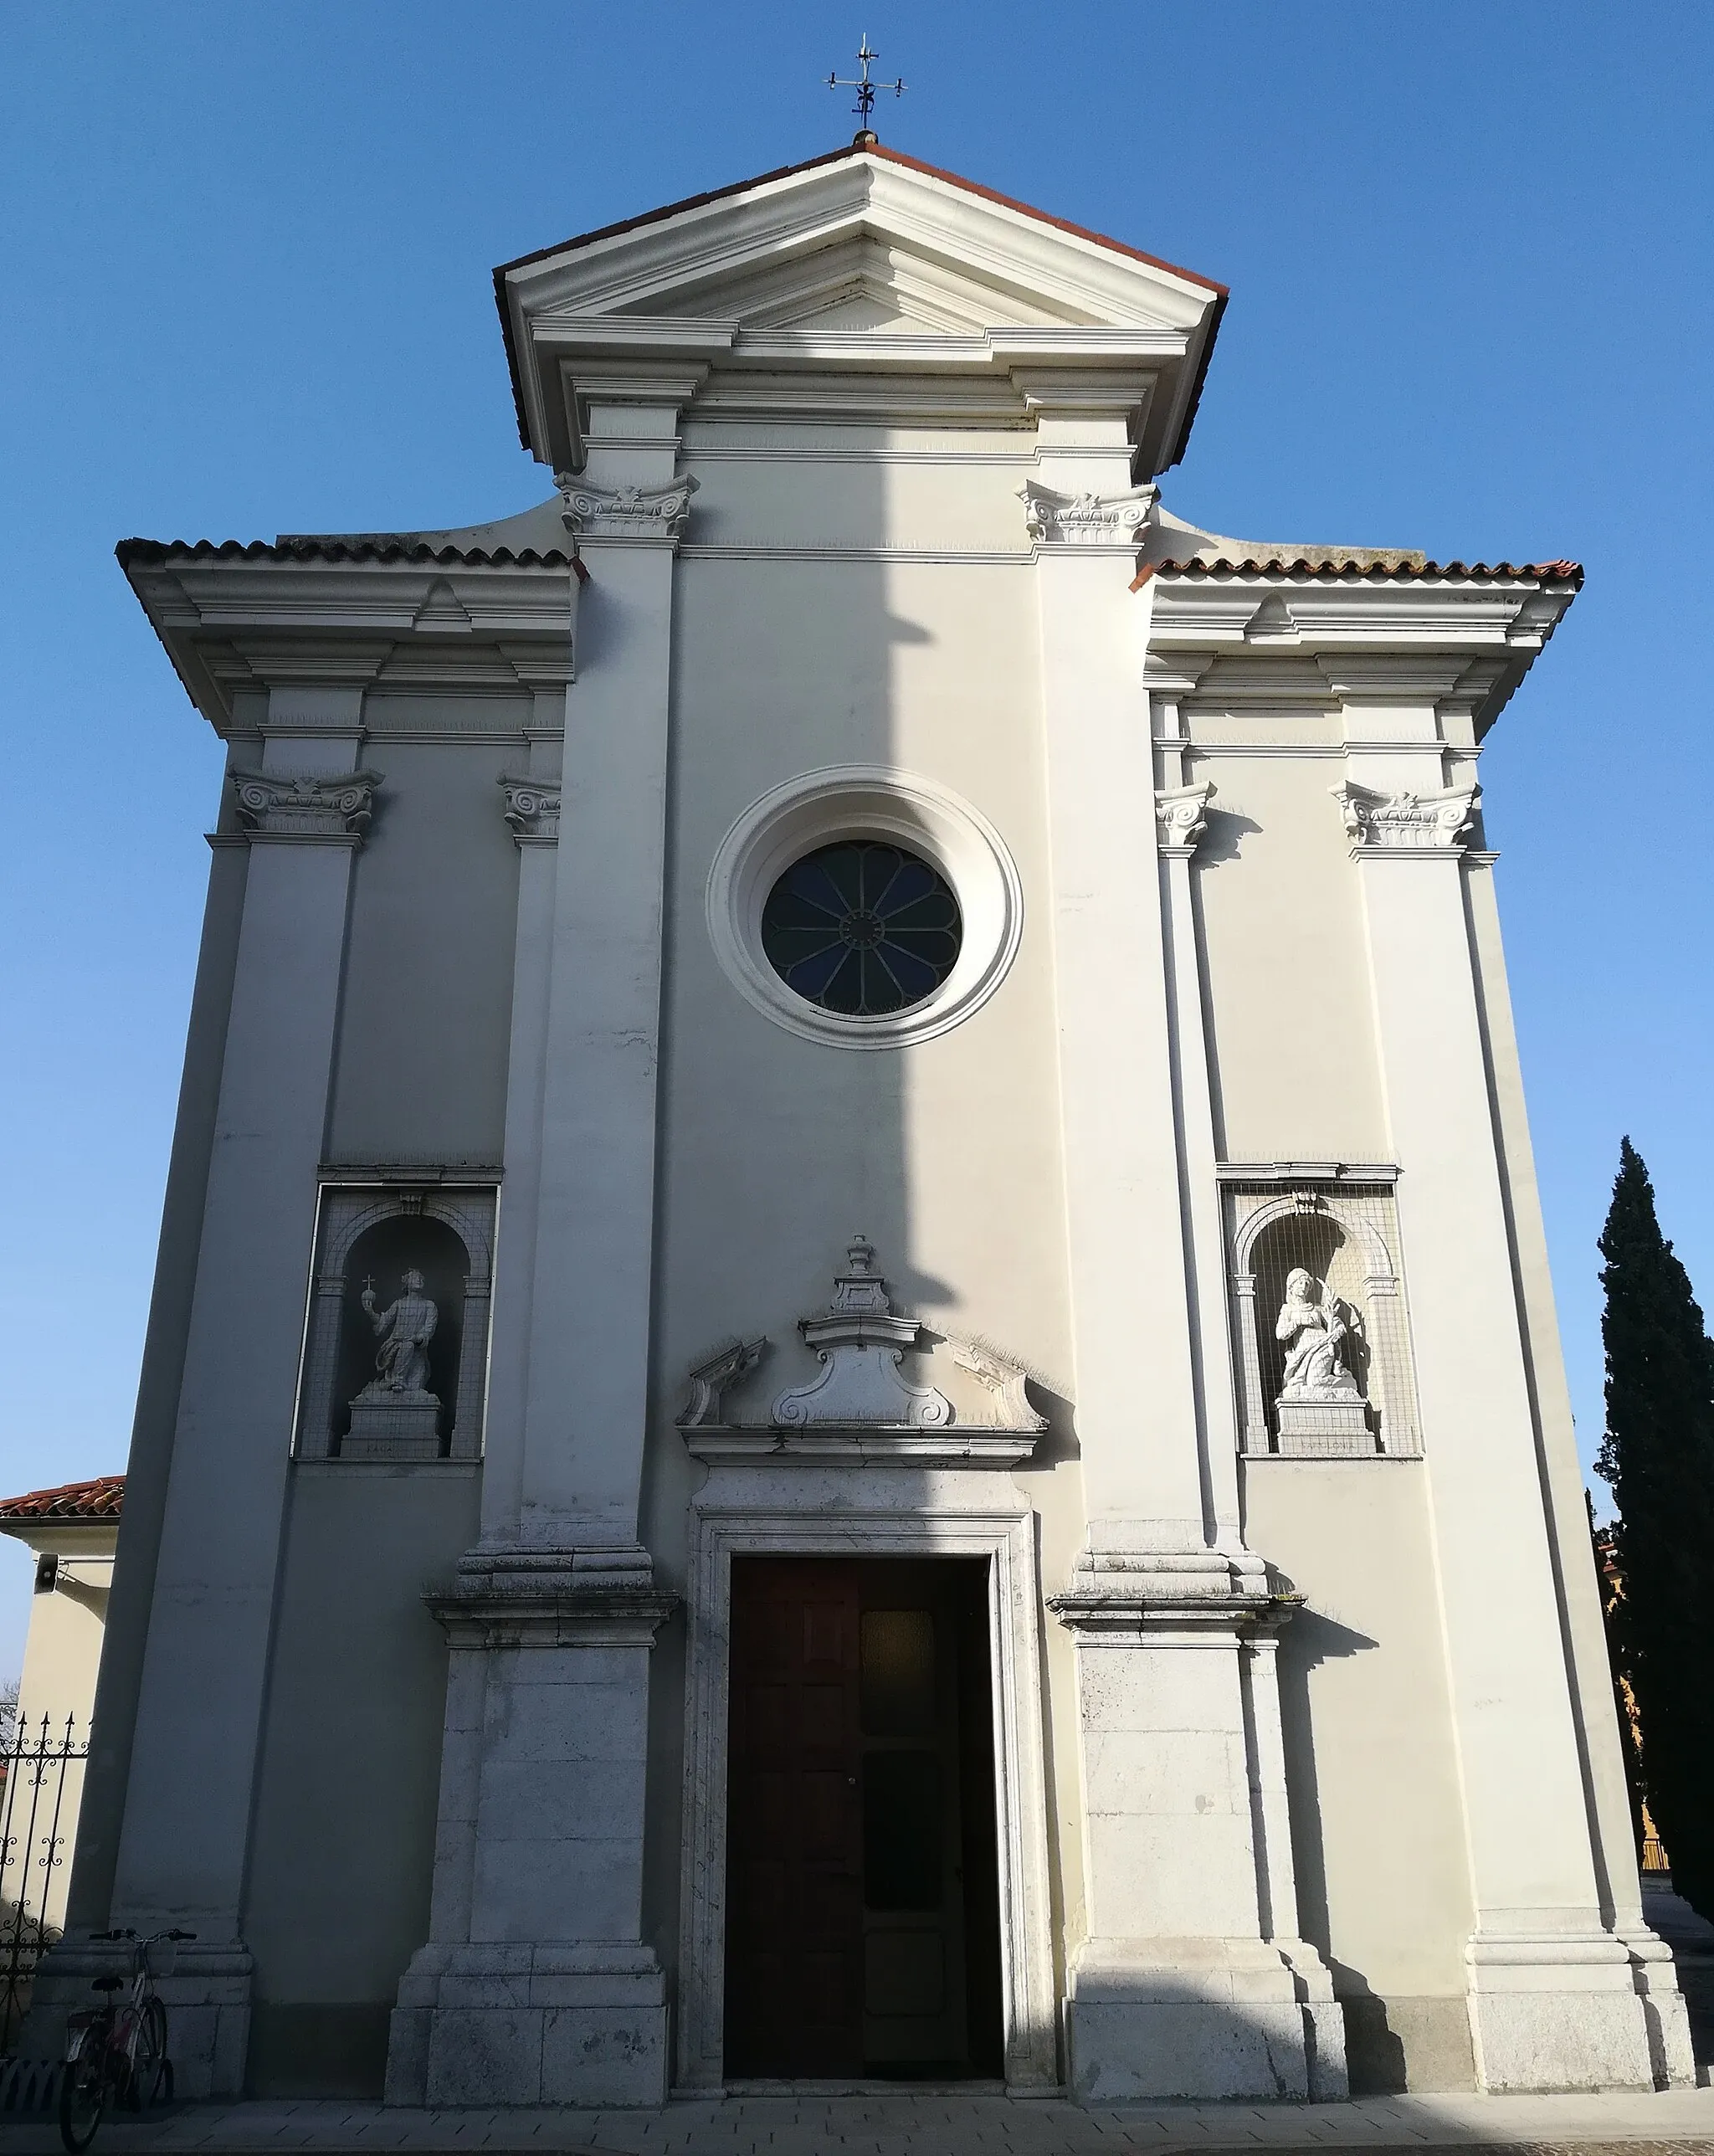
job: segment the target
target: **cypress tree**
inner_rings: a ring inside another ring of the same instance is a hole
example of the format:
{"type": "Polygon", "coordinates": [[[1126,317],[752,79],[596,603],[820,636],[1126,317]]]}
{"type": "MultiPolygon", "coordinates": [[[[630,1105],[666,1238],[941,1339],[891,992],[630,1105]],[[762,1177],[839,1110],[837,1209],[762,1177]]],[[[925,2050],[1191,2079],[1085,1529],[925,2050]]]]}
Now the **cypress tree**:
{"type": "Polygon", "coordinates": [[[1616,1661],[1638,1703],[1643,1792],[1669,1856],[1675,1888],[1702,1914],[1714,1919],[1714,1697],[1707,1663],[1714,1629],[1714,1354],[1686,1273],[1660,1229],[1648,1170],[1626,1137],[1600,1247],[1604,1260],[1606,1429],[1596,1468],[1611,1486],[1619,1517],[1614,1532],[1623,1594],[1611,1614],[1616,1661]]]}

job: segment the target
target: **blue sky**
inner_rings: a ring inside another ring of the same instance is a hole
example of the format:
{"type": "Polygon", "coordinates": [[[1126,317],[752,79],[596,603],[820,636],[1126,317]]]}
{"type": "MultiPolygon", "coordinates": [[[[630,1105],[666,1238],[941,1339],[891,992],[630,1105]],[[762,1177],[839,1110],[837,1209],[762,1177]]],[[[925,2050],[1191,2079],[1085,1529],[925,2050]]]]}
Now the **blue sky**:
{"type": "MultiPolygon", "coordinates": [[[[1234,292],[1188,456],[1166,487],[1178,514],[1243,536],[1421,546],[1439,557],[1582,558],[1588,586],[1491,742],[1481,767],[1566,1344],[1585,1457],[1601,1429],[1597,1236],[1624,1130],[1653,1170],[1664,1221],[1704,1295],[1714,1300],[1710,1065],[1710,343],[1714,341],[1714,10],[1705,4],[1309,4],[916,6],[469,4],[177,0],[171,8],[13,0],[0,14],[0,235],[7,307],[0,352],[0,696],[8,743],[0,808],[0,949],[10,1050],[0,1062],[8,1231],[0,1243],[0,1482],[6,1493],[124,1466],[221,759],[111,562],[116,539],[447,525],[508,513],[541,497],[543,477],[518,449],[488,272],[495,263],[585,228],[834,146],[854,123],[818,79],[848,65],[861,29],[911,87],[879,121],[895,146],[1229,284],[1234,292]]],[[[17,1669],[28,1603],[28,1564],[0,1547],[0,1676],[17,1669]]]]}

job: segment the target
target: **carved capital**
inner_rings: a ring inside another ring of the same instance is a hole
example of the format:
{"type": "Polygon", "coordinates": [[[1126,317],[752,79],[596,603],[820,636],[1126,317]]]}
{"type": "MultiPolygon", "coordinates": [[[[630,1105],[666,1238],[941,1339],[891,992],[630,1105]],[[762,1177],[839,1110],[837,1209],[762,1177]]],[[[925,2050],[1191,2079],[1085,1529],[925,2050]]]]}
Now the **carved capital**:
{"type": "Polygon", "coordinates": [[[1039,543],[1054,542],[1081,546],[1132,545],[1139,527],[1146,522],[1157,499],[1157,490],[1151,484],[1105,498],[1090,491],[1067,495],[1029,480],[1018,492],[1024,506],[1026,526],[1030,536],[1039,543]]]}
{"type": "Polygon", "coordinates": [[[1207,831],[1207,810],[1217,788],[1211,781],[1189,786],[1157,791],[1156,798],[1158,842],[1162,852],[1171,856],[1189,856],[1207,831]]]}
{"type": "Polygon", "coordinates": [[[518,845],[552,845],[557,842],[561,803],[560,782],[541,782],[502,776],[498,782],[505,794],[504,814],[518,845]]]}
{"type": "Polygon", "coordinates": [[[1352,855],[1425,855],[1443,856],[1462,854],[1461,836],[1470,824],[1481,796],[1476,786],[1422,794],[1408,790],[1389,794],[1347,782],[1330,789],[1340,803],[1345,827],[1352,841],[1352,855]]]}
{"type": "Polygon", "coordinates": [[[383,776],[374,771],[362,770],[345,774],[287,776],[239,773],[232,775],[236,805],[251,842],[297,841],[361,844],[372,815],[372,795],[383,776]]]}
{"type": "Polygon", "coordinates": [[[561,492],[562,520],[572,531],[603,541],[638,544],[677,544],[687,524],[690,495],[698,490],[699,481],[687,475],[661,487],[622,486],[609,489],[588,484],[562,473],[555,480],[561,492]]]}

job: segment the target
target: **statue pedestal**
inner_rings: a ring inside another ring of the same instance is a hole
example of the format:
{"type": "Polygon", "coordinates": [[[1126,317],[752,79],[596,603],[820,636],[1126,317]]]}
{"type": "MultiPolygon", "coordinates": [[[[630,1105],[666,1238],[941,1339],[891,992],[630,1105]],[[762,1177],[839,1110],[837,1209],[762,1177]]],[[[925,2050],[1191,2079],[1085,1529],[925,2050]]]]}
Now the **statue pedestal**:
{"type": "Polygon", "coordinates": [[[341,1458],[364,1460],[418,1459],[439,1458],[442,1450],[438,1426],[441,1403],[434,1394],[418,1391],[399,1393],[367,1389],[352,1403],[351,1427],[340,1448],[341,1458]]]}
{"type": "Polygon", "coordinates": [[[1281,1397],[1275,1404],[1280,1449],[1301,1456],[1341,1457],[1372,1455],[1377,1450],[1363,1399],[1355,1392],[1328,1392],[1321,1396],[1281,1397]]]}

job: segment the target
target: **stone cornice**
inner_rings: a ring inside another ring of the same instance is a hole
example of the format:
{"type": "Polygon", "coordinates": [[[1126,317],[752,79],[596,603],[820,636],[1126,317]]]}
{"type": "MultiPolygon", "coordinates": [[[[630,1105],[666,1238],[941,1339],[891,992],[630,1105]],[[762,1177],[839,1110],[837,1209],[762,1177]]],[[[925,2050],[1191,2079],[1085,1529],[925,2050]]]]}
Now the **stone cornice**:
{"type": "Polygon", "coordinates": [[[154,549],[126,562],[129,579],[193,701],[223,737],[233,731],[236,696],[246,688],[305,682],[387,685],[423,693],[466,686],[517,691],[570,680],[578,579],[565,561],[529,567],[300,557],[154,549]]]}
{"type": "Polygon", "coordinates": [[[249,843],[305,843],[360,846],[371,819],[372,793],[383,776],[377,772],[364,770],[341,774],[277,774],[235,772],[232,775],[234,802],[249,843]]]}

